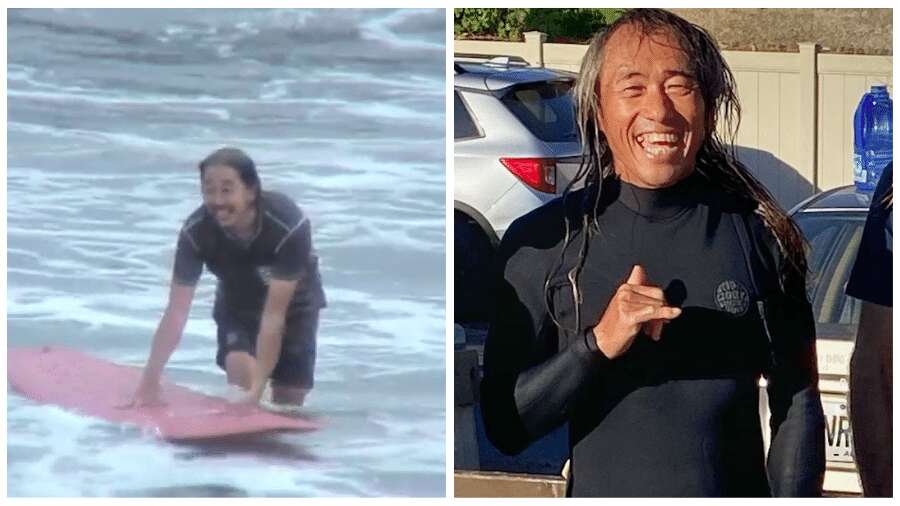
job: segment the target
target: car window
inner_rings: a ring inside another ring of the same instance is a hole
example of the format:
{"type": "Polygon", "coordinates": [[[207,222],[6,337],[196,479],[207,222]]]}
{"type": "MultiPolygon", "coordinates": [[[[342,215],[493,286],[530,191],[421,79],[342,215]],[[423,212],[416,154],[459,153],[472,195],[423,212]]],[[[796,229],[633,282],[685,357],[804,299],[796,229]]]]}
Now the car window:
{"type": "Polygon", "coordinates": [[[479,137],[480,133],[474,119],[470,113],[459,93],[454,91],[454,139],[461,139],[479,137]]]}
{"type": "Polygon", "coordinates": [[[865,219],[865,213],[850,213],[825,212],[821,213],[799,213],[794,218],[810,244],[808,262],[810,271],[807,284],[819,337],[847,340],[855,339],[861,305],[857,299],[846,296],[845,289],[859,246],[865,219]]]}
{"type": "Polygon", "coordinates": [[[528,83],[514,87],[501,98],[502,103],[538,138],[547,142],[570,142],[578,140],[577,128],[575,123],[573,98],[571,92],[573,83],[568,82],[552,82],[528,83]]]}

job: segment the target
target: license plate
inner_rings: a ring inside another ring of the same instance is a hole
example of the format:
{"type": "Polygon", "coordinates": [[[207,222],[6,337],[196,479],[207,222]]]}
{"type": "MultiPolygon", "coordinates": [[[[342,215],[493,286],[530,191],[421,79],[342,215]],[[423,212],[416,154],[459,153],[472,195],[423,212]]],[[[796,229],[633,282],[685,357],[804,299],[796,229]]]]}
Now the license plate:
{"type": "Polygon", "coordinates": [[[823,408],[826,419],[826,460],[834,462],[853,462],[852,451],[852,442],[850,422],[848,414],[847,403],[843,400],[823,400],[823,408]]]}

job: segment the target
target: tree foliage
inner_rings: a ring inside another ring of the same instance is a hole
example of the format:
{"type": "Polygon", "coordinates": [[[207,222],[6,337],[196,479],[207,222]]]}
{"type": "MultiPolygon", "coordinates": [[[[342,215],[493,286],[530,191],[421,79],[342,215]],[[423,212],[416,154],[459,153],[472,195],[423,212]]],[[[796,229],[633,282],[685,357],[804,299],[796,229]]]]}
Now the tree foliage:
{"type": "Polygon", "coordinates": [[[617,19],[625,9],[604,8],[590,9],[567,8],[561,9],[535,8],[523,9],[471,8],[460,8],[454,10],[454,32],[457,38],[487,38],[518,41],[523,39],[523,32],[535,30],[548,34],[549,40],[564,41],[586,41],[594,34],[617,19]]]}
{"type": "Polygon", "coordinates": [[[454,10],[454,32],[456,36],[465,36],[469,35],[480,36],[487,36],[507,40],[521,40],[524,32],[523,28],[525,19],[530,9],[478,8],[459,8],[454,10]]]}

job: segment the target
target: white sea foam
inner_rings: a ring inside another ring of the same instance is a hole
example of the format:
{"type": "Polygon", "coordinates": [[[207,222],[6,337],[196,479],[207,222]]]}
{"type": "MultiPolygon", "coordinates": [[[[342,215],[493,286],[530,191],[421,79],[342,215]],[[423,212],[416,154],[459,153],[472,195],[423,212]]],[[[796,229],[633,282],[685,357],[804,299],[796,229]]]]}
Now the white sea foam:
{"type": "MultiPolygon", "coordinates": [[[[368,31],[367,37],[373,40],[386,42],[397,47],[426,48],[443,51],[445,45],[441,42],[425,42],[418,38],[410,38],[401,34],[396,33],[390,28],[394,23],[401,22],[404,18],[421,14],[423,11],[409,10],[404,11],[399,11],[385,17],[372,19],[366,26],[368,31]]],[[[440,10],[434,14],[441,15],[440,10]]]]}

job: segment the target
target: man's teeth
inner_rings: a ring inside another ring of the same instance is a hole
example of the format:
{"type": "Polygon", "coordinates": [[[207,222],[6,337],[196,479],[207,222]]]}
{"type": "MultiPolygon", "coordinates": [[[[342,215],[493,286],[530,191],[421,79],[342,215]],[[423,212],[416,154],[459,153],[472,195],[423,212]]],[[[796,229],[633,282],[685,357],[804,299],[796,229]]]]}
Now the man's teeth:
{"type": "Polygon", "coordinates": [[[680,135],[671,133],[646,133],[638,136],[637,140],[647,155],[653,157],[667,155],[673,153],[679,149],[677,145],[681,140],[680,135]]]}
{"type": "Polygon", "coordinates": [[[677,148],[674,146],[669,146],[649,145],[644,148],[645,153],[653,157],[670,154],[676,152],[677,148]]]}
{"type": "Polygon", "coordinates": [[[676,143],[680,141],[680,135],[672,133],[646,133],[638,136],[638,142],[642,144],[649,143],[676,143]]]}

